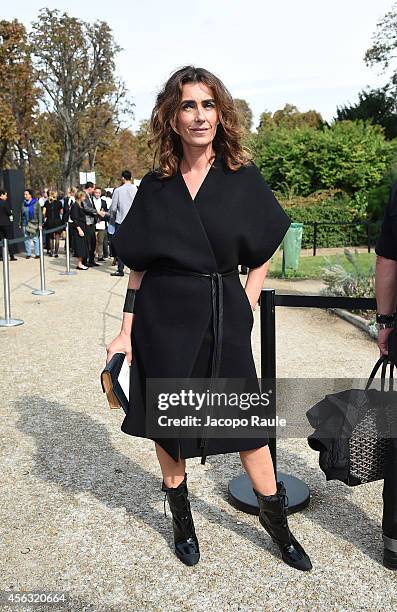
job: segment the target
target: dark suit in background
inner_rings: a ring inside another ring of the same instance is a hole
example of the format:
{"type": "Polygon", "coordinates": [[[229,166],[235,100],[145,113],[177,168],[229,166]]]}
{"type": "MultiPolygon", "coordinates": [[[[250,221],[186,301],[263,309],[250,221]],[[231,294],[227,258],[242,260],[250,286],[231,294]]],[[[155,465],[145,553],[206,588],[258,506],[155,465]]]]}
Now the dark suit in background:
{"type": "Polygon", "coordinates": [[[96,209],[91,196],[87,193],[84,201],[83,202],[83,209],[86,216],[86,225],[85,236],[87,245],[88,255],[88,261],[83,260],[83,264],[89,266],[100,265],[95,263],[96,237],[96,224],[98,217],[96,209]]]}
{"type": "MultiPolygon", "coordinates": [[[[9,240],[14,237],[13,233],[12,212],[11,203],[7,200],[0,200],[0,242],[5,238],[9,240]]],[[[14,249],[13,245],[9,245],[10,259],[15,259],[14,253],[14,249]]],[[[2,258],[2,247],[0,247],[0,258],[2,258]]]]}

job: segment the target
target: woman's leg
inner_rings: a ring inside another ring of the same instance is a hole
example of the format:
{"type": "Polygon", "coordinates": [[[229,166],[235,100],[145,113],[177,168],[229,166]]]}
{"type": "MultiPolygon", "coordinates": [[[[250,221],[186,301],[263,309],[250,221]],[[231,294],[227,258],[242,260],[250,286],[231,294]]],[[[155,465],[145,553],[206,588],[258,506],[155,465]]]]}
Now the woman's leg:
{"type": "Polygon", "coordinates": [[[198,563],[200,556],[199,543],[196,534],[188,496],[187,479],[187,475],[185,472],[185,460],[180,457],[177,463],[159,444],[155,443],[156,451],[163,475],[162,491],[165,491],[173,519],[172,523],[173,527],[175,553],[181,562],[188,566],[192,566],[198,563]]]}
{"type": "Polygon", "coordinates": [[[256,449],[240,452],[241,461],[252,483],[254,491],[258,501],[260,523],[278,546],[282,555],[284,562],[298,570],[307,571],[313,568],[310,559],[303,548],[290,531],[287,518],[287,496],[285,488],[282,482],[276,484],[272,460],[268,445],[256,449]]]}
{"type": "Polygon", "coordinates": [[[30,235],[27,230],[27,228],[25,225],[23,228],[23,234],[25,239],[24,242],[26,256],[30,257],[31,255],[31,240],[30,235]]]}
{"type": "Polygon", "coordinates": [[[54,234],[55,238],[55,246],[54,248],[55,252],[55,256],[58,256],[59,248],[60,237],[60,233],[56,233],[54,234]]]}
{"type": "Polygon", "coordinates": [[[262,447],[245,451],[240,451],[240,458],[243,466],[252,483],[253,488],[260,493],[267,496],[276,494],[277,489],[272,459],[268,445],[262,447]]]}
{"type": "Polygon", "coordinates": [[[158,444],[155,442],[156,453],[161,469],[164,482],[167,487],[175,488],[183,481],[185,474],[185,470],[186,464],[185,460],[179,457],[178,463],[158,444]]]}

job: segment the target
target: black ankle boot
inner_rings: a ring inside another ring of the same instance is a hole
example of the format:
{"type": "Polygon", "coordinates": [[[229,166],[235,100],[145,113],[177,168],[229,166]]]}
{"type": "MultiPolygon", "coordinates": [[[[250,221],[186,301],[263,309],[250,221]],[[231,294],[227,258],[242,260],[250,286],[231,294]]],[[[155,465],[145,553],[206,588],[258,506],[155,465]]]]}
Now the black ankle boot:
{"type": "Polygon", "coordinates": [[[384,550],[383,565],[387,568],[393,570],[397,570],[397,552],[394,552],[390,550],[385,547],[384,550]]]}
{"type": "Polygon", "coordinates": [[[311,561],[301,545],[297,541],[289,530],[286,511],[288,504],[284,483],[280,482],[277,485],[277,493],[272,496],[264,496],[253,489],[258,500],[259,508],[259,521],[273,540],[278,546],[281,552],[283,561],[292,567],[304,571],[312,569],[311,561]]]}
{"type": "Polygon", "coordinates": [[[198,563],[200,557],[199,544],[196,535],[188,497],[187,480],[187,474],[185,473],[184,480],[175,488],[166,487],[163,480],[162,487],[162,491],[166,492],[164,503],[164,509],[165,515],[165,502],[167,498],[173,517],[173,527],[175,546],[175,552],[177,556],[185,565],[192,566],[198,563]]]}

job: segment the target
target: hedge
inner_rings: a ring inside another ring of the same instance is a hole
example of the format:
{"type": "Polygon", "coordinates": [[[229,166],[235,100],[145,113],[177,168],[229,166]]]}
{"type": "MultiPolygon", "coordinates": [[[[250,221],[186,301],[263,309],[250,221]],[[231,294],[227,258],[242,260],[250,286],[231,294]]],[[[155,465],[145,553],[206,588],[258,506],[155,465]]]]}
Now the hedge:
{"type": "MultiPolygon", "coordinates": [[[[339,192],[332,196],[314,203],[310,203],[310,198],[303,198],[299,200],[305,200],[304,204],[290,201],[280,201],[293,222],[300,222],[304,224],[302,242],[302,248],[311,248],[313,244],[314,221],[320,222],[324,221],[331,222],[349,222],[366,219],[363,209],[357,201],[351,198],[346,194],[339,192]]],[[[347,226],[339,225],[319,225],[317,232],[317,247],[363,246],[367,244],[366,226],[362,225],[347,226]]],[[[371,243],[374,244],[380,229],[380,224],[371,225],[371,243]]],[[[317,194],[316,199],[320,199],[317,194]]]]}

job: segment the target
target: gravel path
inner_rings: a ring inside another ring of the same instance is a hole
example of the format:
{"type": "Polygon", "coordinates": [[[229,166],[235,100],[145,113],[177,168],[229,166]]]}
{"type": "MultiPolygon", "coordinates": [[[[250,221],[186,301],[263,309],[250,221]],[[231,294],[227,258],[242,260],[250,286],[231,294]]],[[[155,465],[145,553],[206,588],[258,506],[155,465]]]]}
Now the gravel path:
{"type": "MultiPolygon", "coordinates": [[[[191,501],[202,553],[201,561],[194,569],[183,566],[173,554],[170,513],[164,518],[160,474],[152,441],[129,437],[120,431],[121,412],[108,409],[98,378],[104,362],[106,345],[119,329],[127,278],[109,277],[110,264],[70,277],[59,276],[64,256],[56,260],[46,260],[47,284],[56,294],[46,297],[33,296],[31,290],[39,286],[38,260],[11,262],[12,315],[26,320],[21,327],[0,330],[2,352],[1,417],[1,556],[0,589],[62,591],[70,594],[69,611],[207,611],[384,610],[397,608],[397,576],[382,567],[381,511],[381,482],[351,489],[337,482],[327,483],[304,439],[279,441],[279,467],[304,479],[311,488],[312,501],[307,509],[290,517],[290,524],[312,557],[314,570],[306,575],[285,566],[255,517],[235,510],[227,500],[228,479],[241,472],[238,454],[210,457],[202,467],[198,458],[187,460],[191,501]]],[[[366,377],[378,354],[373,340],[341,319],[320,310],[277,308],[277,364],[279,377],[366,377]]],[[[256,311],[253,339],[257,362],[259,358],[259,315],[256,311]]],[[[266,280],[266,287],[295,289],[289,281],[266,280]]]]}

